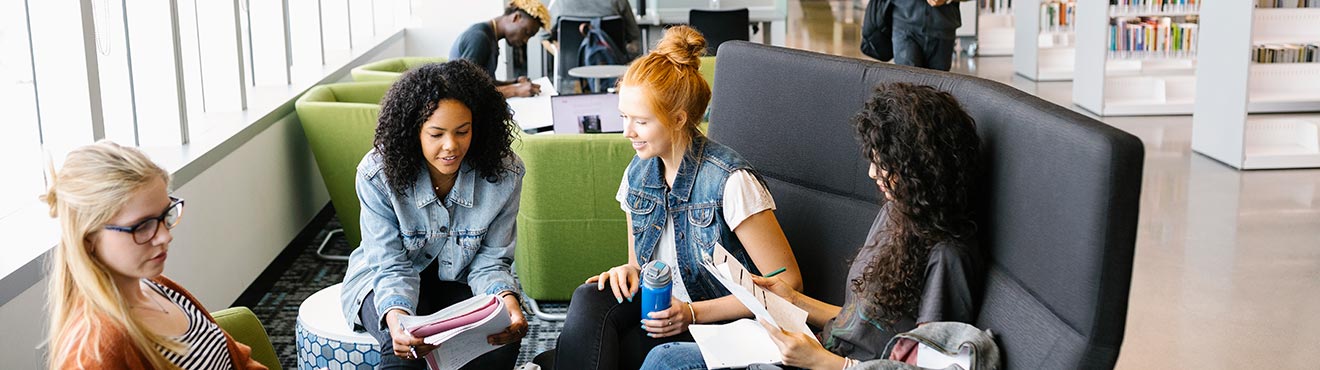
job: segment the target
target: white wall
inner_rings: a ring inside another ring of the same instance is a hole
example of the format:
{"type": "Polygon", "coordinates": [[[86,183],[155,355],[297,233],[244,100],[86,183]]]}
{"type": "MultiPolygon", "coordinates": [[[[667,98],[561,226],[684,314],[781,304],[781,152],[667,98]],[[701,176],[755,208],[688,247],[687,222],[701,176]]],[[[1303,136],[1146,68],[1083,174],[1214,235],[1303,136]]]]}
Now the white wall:
{"type": "Polygon", "coordinates": [[[188,289],[211,310],[227,307],[267,266],[330,200],[311,154],[304,134],[295,114],[289,114],[176,190],[175,195],[188,201],[183,221],[175,233],[165,273],[188,289]]]}
{"type": "Polygon", "coordinates": [[[0,327],[3,331],[0,335],[0,368],[11,369],[45,369],[44,352],[39,352],[37,348],[44,340],[48,318],[45,313],[45,296],[47,280],[42,279],[27,290],[12,299],[0,308],[0,327]]]}
{"type": "Polygon", "coordinates": [[[466,29],[476,23],[489,20],[503,13],[503,1],[483,0],[481,1],[463,1],[462,5],[456,6],[454,1],[413,1],[413,17],[407,32],[408,39],[406,53],[410,56],[434,56],[447,57],[456,38],[466,29]]]}

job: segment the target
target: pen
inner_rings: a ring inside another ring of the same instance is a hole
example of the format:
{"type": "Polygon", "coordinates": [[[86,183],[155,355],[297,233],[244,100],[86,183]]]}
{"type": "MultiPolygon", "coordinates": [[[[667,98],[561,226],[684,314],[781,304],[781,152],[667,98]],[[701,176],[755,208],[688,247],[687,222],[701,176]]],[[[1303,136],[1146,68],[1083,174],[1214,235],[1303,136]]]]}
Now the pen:
{"type": "Polygon", "coordinates": [[[763,276],[763,278],[769,278],[786,271],[786,267],[782,267],[770,273],[763,276]]]}

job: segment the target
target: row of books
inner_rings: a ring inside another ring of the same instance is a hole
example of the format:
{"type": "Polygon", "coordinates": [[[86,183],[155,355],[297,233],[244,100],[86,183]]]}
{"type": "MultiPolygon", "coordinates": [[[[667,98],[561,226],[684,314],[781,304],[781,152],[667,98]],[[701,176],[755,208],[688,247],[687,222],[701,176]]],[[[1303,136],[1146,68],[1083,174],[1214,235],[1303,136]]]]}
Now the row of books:
{"type": "Polygon", "coordinates": [[[1152,7],[1161,8],[1178,5],[1196,5],[1200,3],[1200,0],[1110,0],[1110,5],[1115,5],[1129,7],[1152,7]]]}
{"type": "Polygon", "coordinates": [[[1259,45],[1253,45],[1252,54],[1252,61],[1259,63],[1316,63],[1320,62],[1320,45],[1314,44],[1261,44],[1259,45]]]}
{"type": "Polygon", "coordinates": [[[1129,52],[1162,53],[1170,55],[1188,55],[1195,54],[1198,31],[1198,24],[1191,22],[1175,22],[1169,17],[1137,17],[1135,18],[1116,18],[1111,21],[1109,32],[1109,49],[1110,53],[1119,52],[1129,52]]]}
{"type": "MultiPolygon", "coordinates": [[[[1174,13],[1191,13],[1199,11],[1201,0],[1110,0],[1110,14],[1137,13],[1153,13],[1157,12],[1174,13]]],[[[1225,1],[1242,1],[1240,0],[1222,0],[1225,1]]]]}
{"type": "Polygon", "coordinates": [[[978,6],[985,11],[996,13],[1011,13],[1012,5],[1012,0],[978,0],[978,6]]]}
{"type": "Polygon", "coordinates": [[[1320,0],[1257,0],[1257,8],[1320,8],[1320,0]]]}
{"type": "Polygon", "coordinates": [[[1065,1],[1049,1],[1041,3],[1041,11],[1040,13],[1042,30],[1053,30],[1070,29],[1075,20],[1075,12],[1076,2],[1071,0],[1065,1]]]}

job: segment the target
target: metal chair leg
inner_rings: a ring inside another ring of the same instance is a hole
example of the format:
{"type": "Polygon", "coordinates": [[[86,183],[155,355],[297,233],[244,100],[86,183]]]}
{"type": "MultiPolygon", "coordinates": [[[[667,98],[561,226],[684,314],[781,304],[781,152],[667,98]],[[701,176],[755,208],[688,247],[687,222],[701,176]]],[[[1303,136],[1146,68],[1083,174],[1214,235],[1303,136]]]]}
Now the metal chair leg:
{"type": "Polygon", "coordinates": [[[542,311],[539,306],[538,302],[534,299],[525,295],[522,297],[528,304],[533,314],[538,318],[545,321],[565,321],[567,314],[553,314],[542,311]]]}
{"type": "Polygon", "coordinates": [[[348,255],[335,255],[325,254],[324,250],[332,239],[336,233],[343,234],[343,229],[341,228],[329,231],[321,244],[318,248],[316,252],[317,257],[322,260],[333,261],[348,261],[348,255]]]}

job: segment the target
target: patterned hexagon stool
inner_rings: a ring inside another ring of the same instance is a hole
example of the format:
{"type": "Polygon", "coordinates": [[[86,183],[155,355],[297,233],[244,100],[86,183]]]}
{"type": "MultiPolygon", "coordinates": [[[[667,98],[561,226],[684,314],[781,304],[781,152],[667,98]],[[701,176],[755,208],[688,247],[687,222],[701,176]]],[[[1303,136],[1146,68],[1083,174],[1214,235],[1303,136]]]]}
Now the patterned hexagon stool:
{"type": "Polygon", "coordinates": [[[341,312],[339,301],[342,284],[335,284],[311,295],[300,306],[296,326],[296,340],[298,369],[303,370],[327,369],[334,370],[373,370],[380,360],[379,344],[369,334],[351,331],[341,312]]]}

